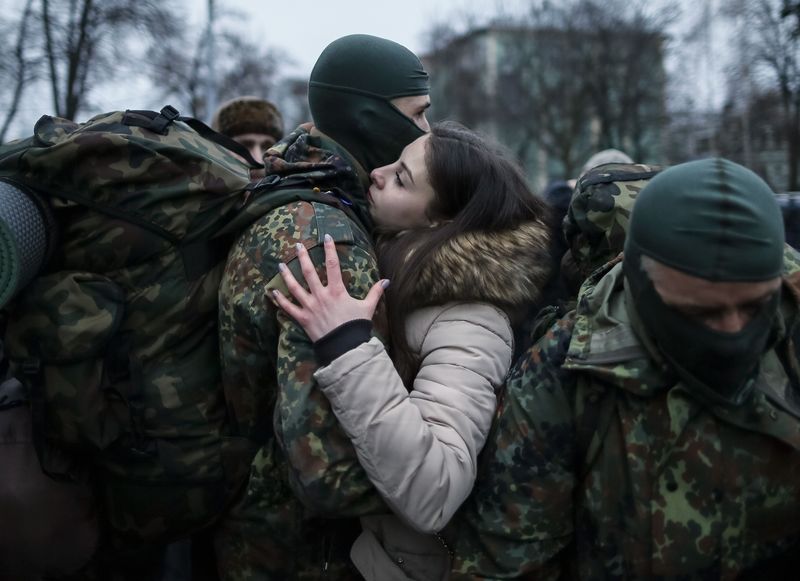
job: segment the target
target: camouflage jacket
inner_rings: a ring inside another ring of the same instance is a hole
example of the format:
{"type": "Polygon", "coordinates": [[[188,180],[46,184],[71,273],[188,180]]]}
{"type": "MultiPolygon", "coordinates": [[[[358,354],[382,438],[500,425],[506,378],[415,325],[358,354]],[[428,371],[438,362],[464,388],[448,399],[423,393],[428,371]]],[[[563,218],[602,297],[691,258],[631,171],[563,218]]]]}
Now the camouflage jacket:
{"type": "Polygon", "coordinates": [[[258,445],[246,490],[221,525],[216,541],[221,569],[228,579],[314,579],[325,574],[332,578],[346,578],[348,542],[339,525],[314,521],[292,492],[292,487],[312,495],[315,489],[324,490],[325,500],[340,509],[336,516],[367,513],[383,506],[362,471],[330,470],[329,463],[342,456],[354,458],[354,451],[313,379],[315,364],[311,341],[297,324],[276,307],[268,296],[271,288],[284,288],[277,266],[282,261],[302,280],[295,244],[304,244],[317,264],[323,265],[323,236],[330,233],[337,245],[345,283],[351,295],[363,297],[378,278],[365,204],[366,173],[337,144],[314,129],[301,127],[270,149],[265,158],[268,179],[278,178],[306,188],[302,198],[273,210],[257,220],[239,238],[231,249],[219,292],[219,327],[224,388],[234,433],[246,436],[258,445]],[[325,472],[317,470],[318,463],[327,465],[325,472]],[[341,572],[332,560],[339,556],[341,572]]]}
{"type": "Polygon", "coordinates": [[[457,578],[558,578],[575,576],[588,579],[657,578],[729,579],[781,556],[800,541],[800,414],[796,346],[800,267],[798,256],[788,250],[783,310],[789,336],[763,357],[753,398],[740,408],[704,407],[685,387],[648,356],[633,333],[625,307],[620,264],[592,275],[582,287],[577,309],[559,321],[525,354],[512,370],[494,432],[489,439],[475,490],[454,522],[457,578]]]}

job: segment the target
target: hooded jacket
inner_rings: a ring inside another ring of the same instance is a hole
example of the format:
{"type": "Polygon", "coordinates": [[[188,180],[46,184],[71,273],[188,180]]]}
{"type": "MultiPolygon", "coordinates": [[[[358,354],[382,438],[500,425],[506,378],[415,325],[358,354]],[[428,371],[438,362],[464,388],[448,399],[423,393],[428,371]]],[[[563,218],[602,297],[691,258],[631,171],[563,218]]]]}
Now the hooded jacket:
{"type": "Polygon", "coordinates": [[[492,578],[556,578],[573,576],[589,579],[732,579],[745,572],[757,575],[771,561],[796,551],[800,538],[800,416],[797,354],[800,257],[786,247],[782,310],[784,338],[762,357],[757,386],[749,401],[737,408],[704,404],[645,347],[646,337],[636,336],[626,310],[621,263],[595,272],[582,287],[576,311],[558,321],[511,372],[496,434],[485,451],[487,462],[459,519],[455,520],[457,571],[492,578]]]}
{"type": "Polygon", "coordinates": [[[512,360],[513,340],[511,325],[504,309],[511,311],[537,300],[548,275],[548,238],[545,224],[531,221],[506,232],[462,234],[441,247],[427,263],[416,283],[414,303],[429,305],[412,311],[406,321],[407,342],[422,362],[410,392],[404,386],[382,344],[375,338],[344,354],[314,375],[355,448],[357,459],[394,514],[362,517],[363,532],[350,553],[361,574],[369,580],[416,579],[445,579],[449,570],[449,555],[444,545],[430,533],[441,531],[470,492],[477,469],[477,457],[487,437],[501,388],[512,360]]]}

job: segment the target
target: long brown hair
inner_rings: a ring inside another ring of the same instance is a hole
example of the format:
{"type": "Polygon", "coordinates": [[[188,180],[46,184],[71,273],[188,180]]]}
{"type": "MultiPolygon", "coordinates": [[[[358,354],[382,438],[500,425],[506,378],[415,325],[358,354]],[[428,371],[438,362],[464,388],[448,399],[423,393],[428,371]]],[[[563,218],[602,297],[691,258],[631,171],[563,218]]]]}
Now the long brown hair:
{"type": "Polygon", "coordinates": [[[522,170],[503,147],[455,122],[441,122],[433,126],[426,144],[425,159],[429,182],[436,194],[428,209],[428,215],[438,225],[401,232],[380,232],[378,246],[379,263],[382,274],[392,281],[385,295],[393,360],[406,386],[410,389],[419,367],[418,357],[411,351],[406,337],[405,324],[408,313],[415,308],[433,304],[431,297],[415,296],[415,283],[426,263],[438,249],[449,240],[467,232],[497,232],[512,229],[526,221],[547,220],[548,210],[545,202],[534,194],[528,185],[522,170]]]}

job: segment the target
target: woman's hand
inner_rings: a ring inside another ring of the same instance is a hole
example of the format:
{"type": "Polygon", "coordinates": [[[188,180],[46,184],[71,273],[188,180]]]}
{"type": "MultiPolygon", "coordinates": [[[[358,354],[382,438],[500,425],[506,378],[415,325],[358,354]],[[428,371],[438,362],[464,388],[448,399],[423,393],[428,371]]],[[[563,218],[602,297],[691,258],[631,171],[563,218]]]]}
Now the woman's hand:
{"type": "Polygon", "coordinates": [[[324,240],[325,262],[328,284],[323,286],[305,247],[301,244],[297,244],[297,254],[303,275],[308,285],[309,291],[305,290],[297,281],[285,264],[281,263],[279,269],[288,289],[300,306],[294,304],[277,290],[273,290],[273,296],[280,307],[300,324],[312,341],[316,341],[346,322],[357,319],[371,319],[376,309],[384,290],[390,281],[384,279],[373,285],[364,300],[355,299],[349,295],[342,281],[340,265],[334,242],[327,233],[324,240]]]}

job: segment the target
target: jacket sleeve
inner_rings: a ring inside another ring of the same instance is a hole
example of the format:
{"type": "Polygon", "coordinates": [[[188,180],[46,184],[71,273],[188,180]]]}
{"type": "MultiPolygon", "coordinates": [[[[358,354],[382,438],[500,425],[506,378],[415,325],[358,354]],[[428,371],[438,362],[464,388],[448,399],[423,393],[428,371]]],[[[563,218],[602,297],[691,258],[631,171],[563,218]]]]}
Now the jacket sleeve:
{"type": "MultiPolygon", "coordinates": [[[[318,387],[314,377],[316,366],[312,343],[300,326],[280,310],[277,315],[278,327],[278,344],[276,364],[278,389],[274,426],[278,442],[289,462],[289,482],[295,494],[307,508],[317,515],[332,517],[350,517],[386,511],[386,507],[359,464],[353,446],[339,424],[327,399],[318,387]]],[[[378,278],[374,256],[359,245],[337,245],[344,280],[350,294],[363,298],[378,278]]],[[[310,255],[321,274],[324,269],[324,250],[320,245],[310,249],[310,255]]],[[[298,262],[294,260],[287,264],[298,280],[302,280],[298,262]]]]}
{"type": "Polygon", "coordinates": [[[503,401],[498,411],[496,423],[482,456],[480,472],[473,492],[446,531],[446,536],[454,541],[454,572],[492,579],[520,578],[529,574],[537,579],[559,578],[563,553],[573,538],[572,496],[575,483],[575,448],[571,377],[561,367],[570,337],[569,323],[562,319],[514,365],[509,376],[503,401]]]}
{"type": "Polygon", "coordinates": [[[378,490],[397,515],[422,532],[435,532],[443,528],[471,490],[476,474],[477,456],[484,444],[496,406],[496,392],[502,385],[511,363],[513,343],[511,328],[507,318],[499,309],[484,303],[457,303],[444,307],[434,307],[415,312],[408,321],[407,329],[423,329],[419,352],[421,365],[409,394],[382,345],[374,339],[344,354],[315,374],[338,419],[355,446],[359,461],[378,490]]]}

